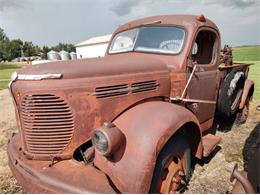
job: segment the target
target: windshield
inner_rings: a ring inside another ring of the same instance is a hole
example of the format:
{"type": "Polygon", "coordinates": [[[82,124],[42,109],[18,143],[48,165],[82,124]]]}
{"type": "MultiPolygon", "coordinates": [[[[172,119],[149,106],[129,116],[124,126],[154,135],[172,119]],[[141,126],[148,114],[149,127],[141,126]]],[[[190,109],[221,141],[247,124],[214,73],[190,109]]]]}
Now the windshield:
{"type": "Polygon", "coordinates": [[[142,27],[129,30],[120,33],[115,36],[112,41],[111,46],[108,53],[116,53],[132,51],[148,52],[155,53],[172,54],[176,54],[180,52],[182,48],[185,36],[185,32],[182,28],[176,27],[148,26],[150,27],[142,27]]]}

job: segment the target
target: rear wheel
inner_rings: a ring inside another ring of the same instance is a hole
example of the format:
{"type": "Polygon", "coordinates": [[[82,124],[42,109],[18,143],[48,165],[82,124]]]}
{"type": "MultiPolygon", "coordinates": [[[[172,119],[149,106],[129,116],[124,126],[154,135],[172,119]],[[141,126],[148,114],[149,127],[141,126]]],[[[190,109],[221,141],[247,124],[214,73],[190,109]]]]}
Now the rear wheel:
{"type": "Polygon", "coordinates": [[[227,118],[231,117],[233,115],[237,112],[242,95],[243,91],[244,81],[245,80],[243,72],[235,70],[233,70],[226,76],[221,85],[220,89],[220,93],[218,99],[218,105],[217,103],[218,108],[218,112],[223,116],[227,118]]]}
{"type": "Polygon", "coordinates": [[[249,107],[250,99],[248,98],[247,97],[246,102],[243,108],[240,110],[239,111],[237,114],[236,119],[236,123],[239,124],[244,124],[246,121],[248,117],[249,111],[249,107]]]}
{"type": "Polygon", "coordinates": [[[150,193],[177,193],[183,191],[185,188],[189,179],[190,173],[191,156],[190,149],[189,145],[185,136],[183,133],[177,133],[174,137],[169,140],[163,149],[160,153],[157,159],[156,165],[154,171],[150,193]]]}

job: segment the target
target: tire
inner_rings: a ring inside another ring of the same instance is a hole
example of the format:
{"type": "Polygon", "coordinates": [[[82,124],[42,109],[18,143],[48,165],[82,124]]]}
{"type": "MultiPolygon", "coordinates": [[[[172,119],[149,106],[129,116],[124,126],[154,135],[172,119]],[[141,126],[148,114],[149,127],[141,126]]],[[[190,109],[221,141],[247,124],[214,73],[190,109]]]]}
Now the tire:
{"type": "Polygon", "coordinates": [[[248,117],[249,109],[250,99],[248,96],[247,98],[244,106],[245,107],[238,111],[238,112],[236,116],[236,123],[237,125],[244,124],[246,121],[248,117]]]}
{"type": "Polygon", "coordinates": [[[245,78],[243,72],[236,70],[232,70],[225,78],[222,82],[221,84],[219,96],[218,98],[217,109],[221,117],[229,118],[234,115],[237,111],[241,100],[243,90],[245,78]]]}
{"type": "MultiPolygon", "coordinates": [[[[191,154],[189,145],[187,139],[183,133],[181,132],[177,132],[177,134],[172,137],[166,144],[158,156],[157,159],[155,167],[151,184],[150,193],[160,193],[160,191],[158,191],[158,184],[160,183],[162,174],[165,168],[166,163],[175,156],[182,155],[183,155],[184,162],[185,166],[183,180],[185,180],[185,182],[188,182],[190,177],[191,161],[191,154]]],[[[186,186],[181,186],[184,187],[186,186]]]]}

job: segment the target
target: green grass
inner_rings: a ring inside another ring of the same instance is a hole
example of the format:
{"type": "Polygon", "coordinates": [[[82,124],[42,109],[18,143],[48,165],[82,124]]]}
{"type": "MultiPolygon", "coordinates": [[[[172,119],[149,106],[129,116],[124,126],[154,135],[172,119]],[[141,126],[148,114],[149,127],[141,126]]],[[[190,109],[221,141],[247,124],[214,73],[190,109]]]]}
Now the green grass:
{"type": "Polygon", "coordinates": [[[244,61],[247,63],[252,63],[254,64],[250,66],[249,77],[249,79],[254,81],[255,84],[254,97],[255,100],[260,100],[260,61],[244,61]]]}
{"type": "Polygon", "coordinates": [[[5,89],[8,87],[8,84],[10,80],[10,75],[11,77],[12,72],[16,71],[21,68],[19,67],[21,66],[18,66],[14,64],[10,64],[0,63],[0,90],[5,89]]]}
{"type": "Polygon", "coordinates": [[[234,61],[237,61],[247,63],[252,63],[254,64],[250,66],[249,76],[249,79],[253,80],[255,84],[254,99],[256,100],[260,100],[260,46],[246,46],[244,47],[239,47],[233,48],[233,57],[234,61]]]}
{"type": "Polygon", "coordinates": [[[260,61],[260,46],[247,46],[243,47],[237,47],[233,48],[233,54],[234,60],[239,61],[260,61]]]}

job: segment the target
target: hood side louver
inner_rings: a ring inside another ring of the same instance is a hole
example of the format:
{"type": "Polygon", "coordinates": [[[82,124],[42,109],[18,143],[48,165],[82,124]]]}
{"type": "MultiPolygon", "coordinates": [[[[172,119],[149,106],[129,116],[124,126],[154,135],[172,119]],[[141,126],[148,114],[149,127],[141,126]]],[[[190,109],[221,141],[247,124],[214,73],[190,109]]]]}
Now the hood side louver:
{"type": "Polygon", "coordinates": [[[117,85],[101,87],[97,87],[94,93],[92,94],[98,98],[104,98],[118,96],[125,95],[131,92],[133,93],[137,93],[142,92],[154,90],[159,86],[158,82],[156,80],[152,80],[150,81],[146,81],[133,83],[130,88],[127,83],[125,84],[117,85]]]}
{"type": "Polygon", "coordinates": [[[116,85],[112,86],[100,87],[96,88],[95,93],[94,91],[94,95],[98,98],[104,98],[108,97],[117,96],[128,94],[129,90],[128,86],[127,84],[124,84],[120,85],[116,85]]]}
{"type": "Polygon", "coordinates": [[[132,87],[132,93],[144,92],[145,91],[155,90],[159,85],[156,80],[151,80],[153,81],[147,81],[143,82],[133,83],[131,87],[132,87]]]}

